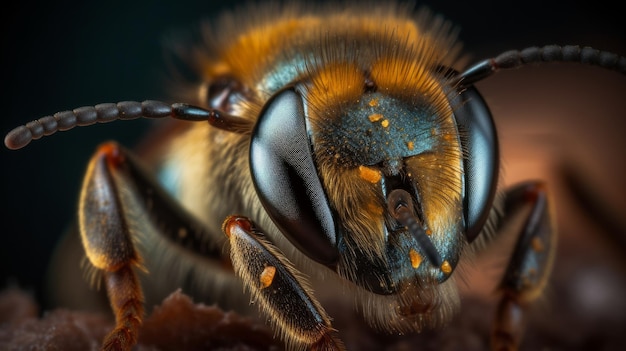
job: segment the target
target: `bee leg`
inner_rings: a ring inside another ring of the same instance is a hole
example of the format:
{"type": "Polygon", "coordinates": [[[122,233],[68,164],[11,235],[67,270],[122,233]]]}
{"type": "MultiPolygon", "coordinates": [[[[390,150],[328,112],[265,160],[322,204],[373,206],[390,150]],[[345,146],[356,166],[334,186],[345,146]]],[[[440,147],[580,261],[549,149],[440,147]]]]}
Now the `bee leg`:
{"type": "Polygon", "coordinates": [[[202,229],[187,213],[182,210],[140,166],[131,153],[111,142],[101,145],[91,159],[81,187],[78,222],[82,243],[88,260],[96,273],[102,273],[109,301],[116,319],[115,328],[105,338],[102,345],[102,350],[130,350],[137,341],[139,328],[143,321],[144,305],[144,295],[135,269],[143,269],[143,259],[136,246],[142,235],[150,231],[169,236],[174,242],[179,237],[187,241],[196,241],[190,246],[203,247],[199,234],[202,229]]]}
{"type": "Polygon", "coordinates": [[[223,229],[229,240],[231,248],[231,259],[236,273],[243,281],[245,286],[250,290],[253,300],[259,304],[262,311],[281,332],[289,350],[304,347],[310,350],[344,350],[344,346],[338,338],[326,313],[314,296],[312,291],[305,279],[276,247],[266,239],[265,235],[257,229],[249,219],[239,216],[231,216],[224,220],[223,229]]]}
{"type": "Polygon", "coordinates": [[[506,216],[504,220],[526,207],[530,207],[530,212],[524,219],[524,223],[517,234],[518,238],[511,258],[504,276],[498,288],[502,295],[496,311],[492,334],[492,350],[516,350],[520,343],[524,328],[524,308],[529,305],[541,295],[551,273],[555,252],[557,235],[553,225],[553,217],[550,211],[547,189],[544,183],[537,181],[529,181],[518,185],[506,191],[506,199],[504,205],[506,216]]]}

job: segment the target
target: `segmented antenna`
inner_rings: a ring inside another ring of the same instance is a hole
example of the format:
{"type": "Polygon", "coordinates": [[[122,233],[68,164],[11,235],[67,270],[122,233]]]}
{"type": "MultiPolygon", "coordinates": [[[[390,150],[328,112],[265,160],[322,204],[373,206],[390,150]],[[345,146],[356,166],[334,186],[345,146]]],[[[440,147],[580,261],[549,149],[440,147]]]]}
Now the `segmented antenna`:
{"type": "Polygon", "coordinates": [[[22,148],[32,141],[59,131],[65,131],[77,126],[85,126],[97,123],[104,123],[119,120],[128,120],[140,118],[171,118],[188,121],[207,121],[214,126],[228,131],[241,131],[250,128],[251,122],[238,117],[223,114],[216,110],[202,108],[182,103],[168,104],[160,101],[149,100],[141,102],[129,101],[115,103],[107,103],[90,106],[82,107],[69,111],[64,111],[32,121],[16,128],[7,134],[4,141],[7,148],[16,150],[22,148]]]}
{"type": "Polygon", "coordinates": [[[551,45],[540,47],[531,47],[521,50],[513,50],[507,51],[495,57],[481,61],[470,67],[456,77],[455,83],[462,87],[467,86],[484,79],[501,69],[510,69],[519,67],[530,64],[550,62],[573,62],[593,65],[607,69],[616,71],[622,74],[626,74],[626,58],[611,52],[595,49],[591,47],[583,47],[571,45],[563,46],[551,45]]]}

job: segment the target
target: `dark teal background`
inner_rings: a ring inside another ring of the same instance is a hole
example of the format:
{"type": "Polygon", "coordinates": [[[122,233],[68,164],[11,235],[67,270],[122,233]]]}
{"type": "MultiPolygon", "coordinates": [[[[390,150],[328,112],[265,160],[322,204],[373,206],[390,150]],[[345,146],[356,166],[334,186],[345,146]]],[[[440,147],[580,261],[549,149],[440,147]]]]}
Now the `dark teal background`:
{"type": "MultiPolygon", "coordinates": [[[[57,3],[15,2],[11,10],[5,6],[2,14],[0,78],[1,134],[5,133],[15,126],[57,111],[104,102],[163,98],[165,93],[161,75],[165,68],[162,46],[162,38],[173,30],[184,29],[216,14],[219,9],[233,7],[232,2],[182,0],[169,2],[137,1],[106,1],[90,3],[75,1],[57,3]]],[[[0,231],[0,286],[15,283],[39,293],[41,280],[50,252],[63,229],[75,213],[77,193],[86,162],[97,144],[108,139],[115,139],[131,147],[146,126],[146,121],[131,121],[83,128],[59,134],[34,143],[17,152],[0,147],[0,168],[2,176],[0,183],[1,214],[0,231]]],[[[555,1],[464,1],[438,0],[427,4],[435,11],[443,14],[461,28],[460,38],[465,44],[465,49],[477,59],[495,55],[505,50],[552,43],[589,45],[626,54],[626,33],[622,11],[608,1],[598,1],[584,5],[561,5],[555,1]]]]}

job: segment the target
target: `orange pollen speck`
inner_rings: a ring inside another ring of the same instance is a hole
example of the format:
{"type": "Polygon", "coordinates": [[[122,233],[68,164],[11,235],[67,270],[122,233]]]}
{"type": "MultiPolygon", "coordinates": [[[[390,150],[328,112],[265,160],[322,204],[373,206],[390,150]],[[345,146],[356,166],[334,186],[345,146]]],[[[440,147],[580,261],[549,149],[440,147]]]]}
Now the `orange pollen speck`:
{"type": "Polygon", "coordinates": [[[409,255],[411,262],[412,267],[416,269],[419,267],[423,259],[421,255],[413,249],[412,248],[409,252],[409,255]]]}
{"type": "Polygon", "coordinates": [[[262,272],[260,276],[261,288],[266,288],[270,286],[272,284],[276,270],[277,269],[273,266],[266,266],[262,272]]]}
{"type": "Polygon", "coordinates": [[[408,141],[410,142],[407,142],[407,147],[409,150],[413,150],[414,148],[414,143],[412,141],[408,141]]]}
{"type": "Polygon", "coordinates": [[[452,268],[448,261],[446,259],[442,264],[440,268],[446,274],[450,274],[452,272],[452,268]]]}
{"type": "Polygon", "coordinates": [[[544,250],[544,246],[543,243],[540,238],[536,237],[532,239],[531,243],[532,249],[536,252],[540,252],[544,250]]]}
{"type": "Polygon", "coordinates": [[[379,121],[384,118],[382,114],[376,113],[375,113],[368,116],[369,121],[373,123],[379,121]]]}
{"type": "Polygon", "coordinates": [[[453,134],[449,133],[445,133],[447,134],[444,134],[443,139],[447,141],[450,141],[454,139],[454,138],[453,134]]]}
{"type": "Polygon", "coordinates": [[[374,107],[378,106],[378,98],[373,98],[375,99],[371,99],[368,104],[370,107],[374,107]]]}
{"type": "Polygon", "coordinates": [[[380,181],[382,176],[381,175],[380,171],[362,165],[360,166],[359,167],[359,176],[363,179],[367,181],[372,183],[376,183],[380,181]]]}
{"type": "Polygon", "coordinates": [[[428,236],[432,235],[432,230],[428,229],[426,229],[425,232],[428,236]]]}
{"type": "Polygon", "coordinates": [[[389,126],[389,121],[385,119],[385,121],[384,119],[381,123],[382,127],[386,127],[385,128],[389,126]]]}

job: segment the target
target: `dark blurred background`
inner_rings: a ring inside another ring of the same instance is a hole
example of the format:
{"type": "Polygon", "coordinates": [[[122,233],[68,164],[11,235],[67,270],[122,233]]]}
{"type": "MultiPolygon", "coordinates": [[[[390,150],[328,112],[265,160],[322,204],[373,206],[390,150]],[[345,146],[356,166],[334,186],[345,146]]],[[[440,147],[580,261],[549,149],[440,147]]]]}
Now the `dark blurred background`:
{"type": "MultiPolygon", "coordinates": [[[[166,98],[166,90],[162,83],[165,64],[163,57],[163,38],[174,30],[185,29],[217,14],[221,9],[232,8],[237,1],[138,1],[65,2],[16,2],[2,13],[1,63],[3,92],[0,96],[2,109],[0,133],[4,134],[17,125],[62,110],[105,102],[166,98]]],[[[133,146],[149,124],[144,121],[129,121],[76,129],[37,141],[20,151],[11,151],[0,146],[1,198],[0,286],[15,284],[40,294],[43,274],[52,249],[65,226],[75,214],[79,185],[87,162],[96,145],[107,139],[115,139],[128,146],[133,146]]],[[[544,44],[582,44],[626,54],[626,29],[622,12],[614,2],[602,1],[562,4],[556,1],[463,1],[439,0],[421,3],[444,15],[459,27],[465,50],[476,59],[492,56],[509,49],[544,44]]],[[[615,92],[613,86],[624,89],[626,77],[613,78],[600,70],[586,70],[585,77],[592,79],[596,73],[611,81],[613,85],[590,88],[589,93],[614,97],[593,101],[599,104],[623,104],[624,91],[615,92]]],[[[500,114],[507,114],[506,104],[491,99],[487,93],[497,91],[506,96],[504,101],[517,101],[520,97],[506,92],[515,82],[503,72],[484,93],[500,114]]],[[[624,175],[624,150],[617,149],[606,171],[624,175]]],[[[544,99],[555,108],[571,102],[558,94],[561,85],[553,80],[554,100],[547,91],[544,99]]],[[[609,118],[610,129],[625,132],[624,113],[609,118]]],[[[565,135],[575,122],[563,119],[549,125],[565,135]]],[[[549,67],[528,74],[542,84],[540,72],[549,72],[549,67]]],[[[581,84],[577,90],[584,100],[586,88],[581,84]]],[[[563,87],[577,80],[572,76],[563,83],[563,87]]],[[[525,89],[533,91],[532,81],[525,89]]],[[[533,104],[532,99],[518,104],[533,104]]],[[[624,190],[623,185],[618,185],[615,189],[624,190]]],[[[584,146],[588,139],[580,140],[584,146]]]]}

